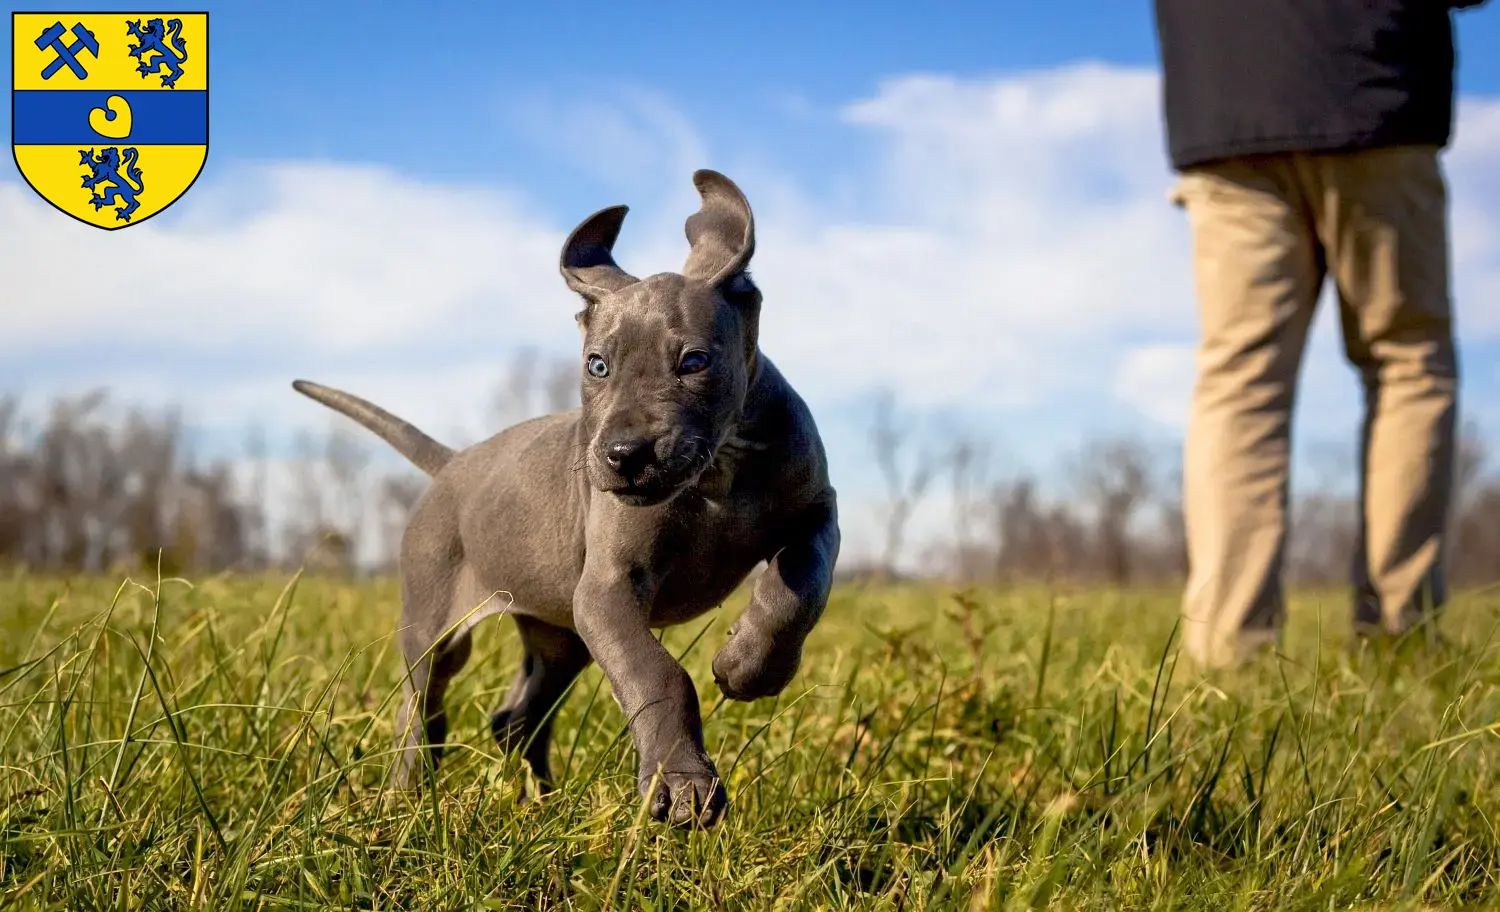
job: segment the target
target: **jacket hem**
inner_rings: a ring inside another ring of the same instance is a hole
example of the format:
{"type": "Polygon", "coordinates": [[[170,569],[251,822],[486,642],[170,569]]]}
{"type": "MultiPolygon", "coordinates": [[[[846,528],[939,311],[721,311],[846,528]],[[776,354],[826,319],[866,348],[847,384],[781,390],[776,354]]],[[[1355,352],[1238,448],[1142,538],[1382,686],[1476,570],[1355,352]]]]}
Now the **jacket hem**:
{"type": "Polygon", "coordinates": [[[1444,149],[1451,141],[1451,130],[1427,135],[1396,135],[1384,132],[1322,136],[1293,135],[1226,142],[1171,149],[1169,155],[1173,169],[1179,171],[1227,159],[1257,155],[1305,152],[1315,153],[1346,152],[1411,145],[1433,145],[1444,149]]]}

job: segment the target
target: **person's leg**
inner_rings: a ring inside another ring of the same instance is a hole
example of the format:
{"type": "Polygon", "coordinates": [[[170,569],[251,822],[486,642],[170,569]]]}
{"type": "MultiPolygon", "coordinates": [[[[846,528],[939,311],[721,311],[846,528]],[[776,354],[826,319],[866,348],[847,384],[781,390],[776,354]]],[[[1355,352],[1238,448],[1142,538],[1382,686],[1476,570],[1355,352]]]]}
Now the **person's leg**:
{"type": "Polygon", "coordinates": [[[1182,605],[1185,649],[1194,659],[1208,666],[1232,665],[1244,660],[1255,647],[1275,642],[1284,614],[1280,576],[1286,531],[1291,415],[1302,354],[1324,275],[1321,251],[1290,157],[1267,157],[1223,163],[1184,175],[1178,192],[1190,218],[1201,329],[1198,371],[1184,449],[1184,516],[1189,558],[1189,575],[1182,605]]]}
{"type": "Polygon", "coordinates": [[[1325,193],[1320,232],[1338,288],[1347,356],[1359,373],[1365,393],[1365,413],[1361,438],[1361,529],[1353,571],[1355,629],[1401,634],[1446,601],[1444,566],[1456,447],[1457,364],[1449,290],[1446,187],[1435,147],[1405,147],[1317,158],[1325,193]]]}

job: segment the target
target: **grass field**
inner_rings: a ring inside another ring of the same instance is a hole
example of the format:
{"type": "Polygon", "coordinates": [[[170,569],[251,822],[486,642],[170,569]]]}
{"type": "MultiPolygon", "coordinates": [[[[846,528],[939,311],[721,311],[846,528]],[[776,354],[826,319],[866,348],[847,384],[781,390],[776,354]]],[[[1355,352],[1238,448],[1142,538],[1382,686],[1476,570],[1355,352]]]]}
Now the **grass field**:
{"type": "Polygon", "coordinates": [[[707,669],[740,600],[665,637],[700,684],[708,743],[731,792],[729,819],[713,832],[674,832],[642,819],[633,786],[635,765],[620,713],[592,668],[561,712],[553,757],[562,787],[542,804],[518,805],[521,762],[497,754],[486,724],[514,670],[518,647],[507,620],[487,622],[451,699],[454,743],[433,792],[409,799],[382,791],[399,668],[391,637],[398,605],[394,581],[352,584],[310,579],[71,580],[21,575],[0,579],[0,902],[18,908],[725,909],[1126,908],[1294,909],[1500,907],[1500,744],[1500,593],[1459,596],[1442,622],[1447,645],[1350,646],[1342,596],[1295,598],[1284,654],[1248,670],[1205,678],[1176,656],[1174,593],[840,588],[809,645],[801,674],[782,699],[747,705],[722,702],[707,669]]]}

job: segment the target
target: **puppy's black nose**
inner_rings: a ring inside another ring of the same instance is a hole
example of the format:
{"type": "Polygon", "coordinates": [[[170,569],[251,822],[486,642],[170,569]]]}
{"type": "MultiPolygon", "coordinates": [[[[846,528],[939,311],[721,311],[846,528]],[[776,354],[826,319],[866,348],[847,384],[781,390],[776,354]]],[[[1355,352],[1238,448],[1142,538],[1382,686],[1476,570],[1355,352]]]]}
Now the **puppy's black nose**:
{"type": "Polygon", "coordinates": [[[615,472],[625,478],[634,478],[654,460],[654,442],[649,439],[640,437],[615,440],[605,445],[603,449],[605,462],[615,472]]]}

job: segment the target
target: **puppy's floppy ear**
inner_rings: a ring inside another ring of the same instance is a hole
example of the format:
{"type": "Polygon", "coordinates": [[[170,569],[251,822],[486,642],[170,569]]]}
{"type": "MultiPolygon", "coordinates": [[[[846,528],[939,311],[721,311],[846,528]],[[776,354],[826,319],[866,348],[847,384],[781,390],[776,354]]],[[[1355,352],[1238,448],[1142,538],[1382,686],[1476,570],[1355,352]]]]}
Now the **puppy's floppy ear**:
{"type": "Polygon", "coordinates": [[[754,253],[755,244],[753,214],[746,198],[734,182],[719,172],[701,168],[693,174],[693,182],[702,199],[701,209],[686,220],[685,231],[691,250],[683,270],[683,276],[715,286],[743,271],[754,253]]]}
{"type": "Polygon", "coordinates": [[[569,236],[563,247],[560,263],[560,270],[569,288],[580,295],[591,300],[607,293],[615,292],[639,281],[618,267],[613,258],[612,250],[629,207],[621,205],[602,209],[585,219],[569,236]]]}

